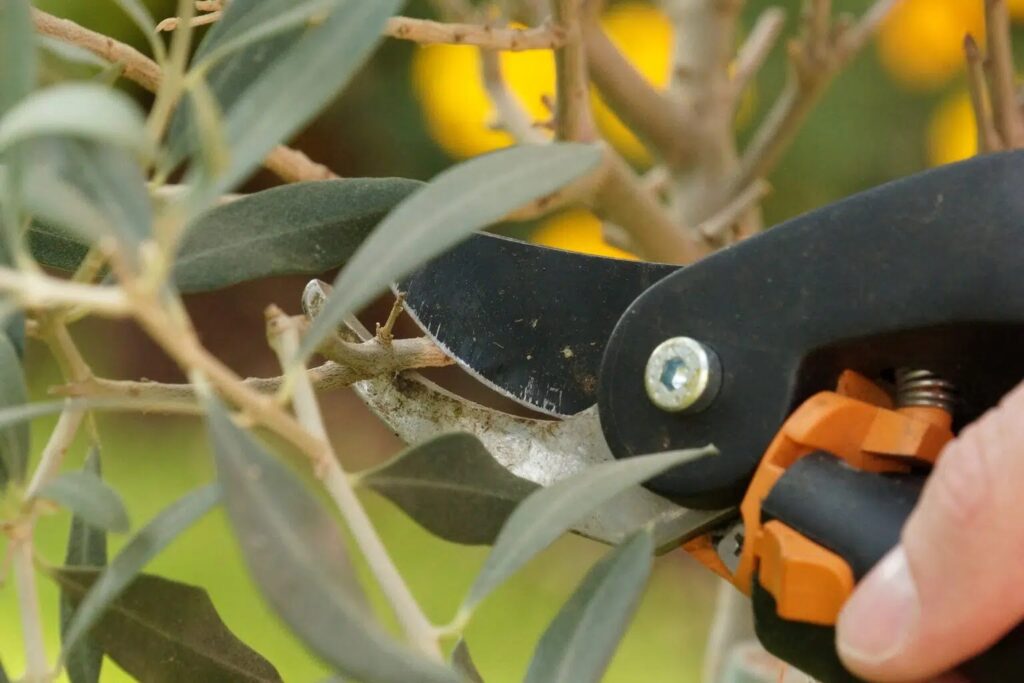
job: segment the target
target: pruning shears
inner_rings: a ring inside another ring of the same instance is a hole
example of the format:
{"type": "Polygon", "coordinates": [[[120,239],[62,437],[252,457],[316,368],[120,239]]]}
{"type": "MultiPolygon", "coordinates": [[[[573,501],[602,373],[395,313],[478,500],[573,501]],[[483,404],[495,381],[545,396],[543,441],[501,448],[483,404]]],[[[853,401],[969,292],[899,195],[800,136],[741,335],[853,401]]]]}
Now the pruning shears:
{"type": "MultiPolygon", "coordinates": [[[[1024,152],[987,155],[883,185],[787,222],[687,267],[585,256],[479,233],[401,282],[410,314],[464,369],[498,391],[559,421],[529,420],[487,412],[492,450],[506,468],[544,485],[602,460],[715,444],[720,455],[688,462],[645,483],[646,490],[620,497],[578,528],[583,534],[612,543],[640,524],[652,524],[663,548],[683,546],[706,566],[751,596],[758,637],[769,651],[823,682],[858,680],[842,667],[834,648],[834,625],[840,609],[857,583],[895,543],[943,446],[1024,378],[1024,152]]],[[[423,379],[363,382],[357,390],[404,438],[419,438],[435,425],[465,429],[475,418],[423,379]],[[434,402],[422,408],[423,392],[433,392],[434,402]]],[[[960,670],[977,681],[1024,680],[1024,627],[1019,626],[960,670]]]]}

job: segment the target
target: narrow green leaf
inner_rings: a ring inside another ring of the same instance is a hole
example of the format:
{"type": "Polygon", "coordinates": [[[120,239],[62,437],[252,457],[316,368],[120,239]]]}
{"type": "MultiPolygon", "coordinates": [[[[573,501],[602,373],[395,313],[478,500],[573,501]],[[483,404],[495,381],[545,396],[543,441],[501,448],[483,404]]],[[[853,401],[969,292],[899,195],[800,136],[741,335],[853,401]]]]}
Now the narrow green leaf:
{"type": "Polygon", "coordinates": [[[289,274],[318,274],[345,263],[363,240],[387,213],[422,183],[410,180],[389,178],[332,180],[289,184],[253,194],[211,210],[197,219],[186,235],[176,262],[175,277],[179,289],[186,292],[207,291],[262,277],[289,274]]]}
{"type": "Polygon", "coordinates": [[[26,139],[48,136],[67,136],[115,145],[138,152],[145,152],[148,144],[142,115],[138,107],[127,95],[100,85],[88,83],[68,83],[53,86],[30,94],[12,107],[0,122],[0,151],[26,139]]]}
{"type": "Polygon", "coordinates": [[[503,527],[485,564],[473,583],[462,607],[463,612],[470,610],[530,559],[586,516],[616,495],[672,467],[717,453],[716,449],[710,447],[661,453],[602,463],[535,492],[516,509],[503,527]]]}
{"type": "Polygon", "coordinates": [[[228,514],[252,575],[270,605],[308,647],[340,673],[368,683],[447,682],[458,681],[454,672],[412,652],[383,631],[371,615],[348,558],[344,542],[335,522],[295,476],[252,437],[235,426],[223,406],[212,400],[208,406],[208,427],[228,514]]]}
{"type": "MultiPolygon", "coordinates": [[[[107,543],[106,534],[103,529],[91,526],[80,517],[76,515],[72,518],[65,560],[65,565],[69,567],[102,567],[107,565],[107,543]]],[[[102,666],[103,652],[90,633],[66,654],[65,668],[71,683],[98,683],[102,666]]],[[[77,600],[73,595],[62,587],[60,595],[60,621],[62,641],[73,616],[77,600]]],[[[97,477],[101,477],[101,466],[98,448],[93,448],[86,457],[84,471],[97,477]]]]}
{"type": "MultiPolygon", "coordinates": [[[[28,423],[20,422],[0,423],[0,491],[10,480],[22,481],[25,474],[30,445],[28,423]]],[[[16,348],[8,335],[4,334],[0,336],[0,413],[20,410],[29,399],[20,358],[16,348]]]]}
{"type": "Polygon", "coordinates": [[[45,266],[69,272],[73,272],[79,266],[89,250],[88,242],[65,229],[34,221],[27,234],[28,246],[34,258],[41,264],[45,266]]]}
{"type": "Polygon", "coordinates": [[[0,662],[0,683],[10,683],[10,679],[7,674],[2,662],[0,662]]]}
{"type": "Polygon", "coordinates": [[[59,475],[46,484],[39,492],[38,496],[55,502],[67,508],[89,525],[108,531],[122,533],[128,531],[130,527],[128,516],[120,496],[97,476],[89,472],[67,472],[59,475]]]}
{"type": "Polygon", "coordinates": [[[460,639],[453,650],[451,658],[453,668],[463,676],[464,680],[470,683],[484,683],[483,679],[471,657],[467,644],[464,639],[460,639]]]}
{"type": "Polygon", "coordinates": [[[146,188],[144,174],[138,162],[123,150],[90,141],[59,137],[34,142],[30,148],[31,154],[25,165],[25,181],[21,187],[21,201],[26,211],[42,223],[64,231],[76,233],[88,241],[93,241],[107,235],[114,235],[122,243],[132,247],[150,234],[152,227],[152,205],[146,188]]]}
{"type": "Polygon", "coordinates": [[[396,458],[362,475],[360,481],[398,505],[413,519],[434,534],[450,541],[466,544],[488,544],[493,542],[505,521],[520,502],[538,488],[537,484],[513,475],[498,463],[475,436],[465,433],[451,433],[409,448],[396,458]]]}
{"type": "Polygon", "coordinates": [[[148,525],[135,535],[99,577],[77,607],[75,614],[65,633],[63,644],[65,653],[72,650],[76,644],[102,616],[107,608],[138,575],[146,564],[183,532],[190,527],[218,503],[220,496],[219,488],[215,485],[207,485],[188,494],[163,510],[148,525]]]}
{"type": "MultiPolygon", "coordinates": [[[[379,41],[386,22],[402,4],[404,0],[338,0],[334,10],[320,22],[308,24],[294,44],[258,73],[230,107],[222,107],[225,112],[225,136],[232,154],[230,167],[217,178],[210,194],[217,196],[245,180],[272,148],[295,133],[336,96],[367,58],[379,41]]],[[[233,55],[238,59],[244,59],[249,50],[244,50],[233,55]]]]}
{"type": "MultiPolygon", "coordinates": [[[[206,80],[222,111],[230,109],[244,90],[272,63],[288,50],[303,33],[300,28],[262,41],[246,50],[219,62],[206,76],[206,80]]],[[[293,0],[233,0],[225,9],[219,21],[212,25],[195,51],[192,63],[198,64],[206,60],[214,50],[238,36],[285,11],[291,6],[293,0]]],[[[188,153],[196,152],[199,142],[196,133],[196,108],[191,96],[187,96],[175,111],[167,136],[168,157],[165,162],[168,169],[178,165],[188,153]]]]}
{"type": "Polygon", "coordinates": [[[296,29],[300,29],[333,11],[339,0],[301,0],[290,5],[283,6],[277,13],[265,20],[248,27],[236,27],[234,34],[221,40],[204,55],[201,61],[194,63],[193,69],[207,71],[222,60],[255,44],[285,33],[295,34],[296,29]]]}
{"type": "MultiPolygon", "coordinates": [[[[90,631],[90,636],[106,654],[135,679],[149,683],[175,683],[179,681],[200,681],[204,683],[275,683],[282,680],[273,665],[235,636],[222,621],[207,593],[201,588],[142,573],[135,577],[108,604],[90,631]]],[[[77,604],[103,579],[100,570],[64,567],[53,570],[54,577],[77,604]]]]}
{"type": "Polygon", "coordinates": [[[334,282],[334,292],[304,339],[302,356],[308,355],[350,313],[357,311],[390,283],[409,273],[418,265],[443,252],[474,232],[500,220],[510,212],[533,200],[553,192],[597,166],[603,155],[598,147],[569,143],[559,144],[515,147],[472,159],[448,169],[397,207],[368,238],[334,282]]]}
{"type": "Polygon", "coordinates": [[[610,552],[592,568],[543,634],[528,669],[525,683],[599,683],[634,613],[644,589],[651,570],[654,545],[649,530],[640,530],[610,552]]]}
{"type": "Polygon", "coordinates": [[[33,28],[28,0],[3,0],[0,4],[0,118],[16,103],[32,91],[36,80],[36,60],[33,28]]]}

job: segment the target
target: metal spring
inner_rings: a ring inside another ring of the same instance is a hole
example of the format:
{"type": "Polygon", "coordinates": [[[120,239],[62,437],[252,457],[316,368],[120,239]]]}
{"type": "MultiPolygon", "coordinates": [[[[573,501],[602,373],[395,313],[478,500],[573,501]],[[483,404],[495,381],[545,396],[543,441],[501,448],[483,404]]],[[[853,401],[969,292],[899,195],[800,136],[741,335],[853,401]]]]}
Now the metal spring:
{"type": "Polygon", "coordinates": [[[896,371],[896,395],[898,407],[906,407],[925,406],[942,408],[949,412],[953,410],[955,399],[955,388],[953,384],[932,372],[925,370],[902,368],[896,371]]]}

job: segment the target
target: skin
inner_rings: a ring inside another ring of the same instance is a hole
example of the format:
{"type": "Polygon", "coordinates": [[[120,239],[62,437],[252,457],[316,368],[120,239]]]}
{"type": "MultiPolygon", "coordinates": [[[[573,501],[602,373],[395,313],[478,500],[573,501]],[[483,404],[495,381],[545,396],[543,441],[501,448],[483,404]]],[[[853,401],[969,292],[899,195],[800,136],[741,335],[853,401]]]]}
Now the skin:
{"type": "Polygon", "coordinates": [[[958,680],[942,674],[993,644],[1024,617],[1024,383],[1006,396],[1002,403],[965,430],[943,452],[917,506],[904,528],[901,543],[863,579],[842,611],[837,626],[837,648],[846,666],[862,677],[878,681],[958,680]]]}

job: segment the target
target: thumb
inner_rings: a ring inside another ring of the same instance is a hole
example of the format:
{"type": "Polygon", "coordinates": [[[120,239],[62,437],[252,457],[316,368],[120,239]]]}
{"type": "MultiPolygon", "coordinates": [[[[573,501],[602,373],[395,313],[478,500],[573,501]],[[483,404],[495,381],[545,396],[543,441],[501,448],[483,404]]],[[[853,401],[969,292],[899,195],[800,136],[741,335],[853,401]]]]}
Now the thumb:
{"type": "Polygon", "coordinates": [[[842,610],[837,625],[837,648],[845,665],[860,676],[879,681],[919,680],[940,673],[987,649],[1024,617],[1024,495],[1024,384],[945,448],[917,506],[904,527],[902,541],[863,580],[842,610]]]}

